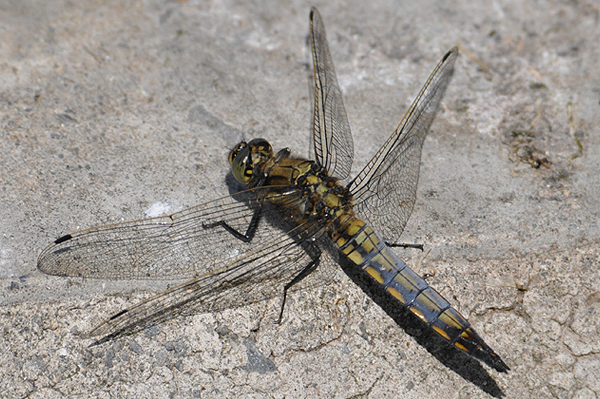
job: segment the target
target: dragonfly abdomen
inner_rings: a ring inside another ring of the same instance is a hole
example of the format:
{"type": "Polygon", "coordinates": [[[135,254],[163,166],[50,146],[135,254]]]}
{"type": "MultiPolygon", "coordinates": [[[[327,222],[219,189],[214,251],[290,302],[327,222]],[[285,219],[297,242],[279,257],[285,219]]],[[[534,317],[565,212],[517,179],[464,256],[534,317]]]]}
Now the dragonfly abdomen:
{"type": "Polygon", "coordinates": [[[433,288],[406,265],[376,234],[368,225],[358,218],[353,218],[347,221],[340,231],[332,234],[332,238],[350,261],[358,266],[379,284],[383,286],[391,296],[432,328],[435,332],[458,348],[476,357],[490,358],[503,363],[500,359],[479,336],[471,327],[469,322],[457,311],[433,288]]]}

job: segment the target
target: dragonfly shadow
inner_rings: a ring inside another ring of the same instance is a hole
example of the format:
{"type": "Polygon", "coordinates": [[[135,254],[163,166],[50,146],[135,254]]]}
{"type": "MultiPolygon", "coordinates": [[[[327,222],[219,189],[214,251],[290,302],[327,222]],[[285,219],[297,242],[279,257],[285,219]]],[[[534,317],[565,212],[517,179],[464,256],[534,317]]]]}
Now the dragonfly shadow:
{"type": "Polygon", "coordinates": [[[231,170],[225,175],[225,182],[228,189],[228,193],[235,199],[240,202],[248,201],[254,197],[247,194],[244,195],[245,188],[246,188],[244,184],[239,182],[234,176],[231,170]]]}
{"type": "Polygon", "coordinates": [[[418,344],[424,348],[440,362],[493,397],[500,398],[506,396],[495,381],[478,361],[456,348],[451,346],[407,309],[396,305],[397,301],[380,285],[373,283],[372,279],[366,278],[364,273],[353,264],[345,259],[340,259],[340,265],[345,273],[378,305],[408,334],[412,336],[418,344]]]}
{"type": "MultiPolygon", "coordinates": [[[[347,275],[407,333],[413,337],[417,343],[424,348],[443,364],[493,397],[500,398],[506,396],[479,361],[453,346],[450,345],[406,308],[398,306],[398,302],[382,285],[377,284],[353,263],[344,257],[339,255],[339,249],[330,241],[323,237],[314,243],[304,241],[300,239],[297,243],[308,253],[314,250],[313,246],[317,245],[322,251],[322,255],[329,256],[329,260],[338,264],[347,275]]],[[[251,207],[250,203],[253,198],[253,193],[240,191],[241,186],[230,172],[226,177],[226,182],[232,196],[238,201],[245,202],[251,207]]],[[[271,213],[267,219],[270,224],[280,230],[288,231],[289,227],[283,219],[273,218],[275,214],[271,213]]],[[[311,281],[318,284],[331,280],[318,278],[311,281]]],[[[325,269],[330,262],[326,261],[321,266],[325,269]]]]}

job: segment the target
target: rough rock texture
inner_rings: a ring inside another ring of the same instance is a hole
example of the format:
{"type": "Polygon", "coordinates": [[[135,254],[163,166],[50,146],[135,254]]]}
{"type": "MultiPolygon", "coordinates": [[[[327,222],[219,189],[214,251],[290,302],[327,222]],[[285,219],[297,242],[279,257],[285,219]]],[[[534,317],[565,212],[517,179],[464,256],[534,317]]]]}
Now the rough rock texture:
{"type": "Polygon", "coordinates": [[[163,288],[164,284],[86,280],[45,276],[36,269],[36,257],[56,237],[85,227],[145,217],[165,209],[176,211],[226,194],[227,150],[242,137],[265,137],[277,148],[287,146],[306,156],[310,126],[310,92],[307,43],[309,5],[299,1],[0,1],[0,327],[0,398],[114,397],[297,398],[328,397],[485,398],[597,398],[600,394],[600,132],[600,6],[598,2],[502,1],[482,4],[463,1],[424,2],[371,0],[316,4],[323,16],[355,139],[357,172],[393,130],[438,60],[455,43],[461,48],[454,79],[424,148],[417,204],[402,239],[423,244],[429,253],[422,262],[420,252],[402,254],[421,273],[434,274],[427,280],[457,306],[513,370],[504,376],[469,360],[453,361],[430,351],[420,338],[401,328],[341,272],[328,284],[291,295],[282,325],[275,324],[280,299],[224,312],[176,319],[136,335],[91,348],[82,334],[110,315],[163,288]]]}

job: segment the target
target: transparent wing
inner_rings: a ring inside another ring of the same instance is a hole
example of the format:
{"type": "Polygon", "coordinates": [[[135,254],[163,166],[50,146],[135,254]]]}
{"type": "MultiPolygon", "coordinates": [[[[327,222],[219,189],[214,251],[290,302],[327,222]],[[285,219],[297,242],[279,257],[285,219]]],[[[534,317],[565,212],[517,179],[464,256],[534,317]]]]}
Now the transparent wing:
{"type": "Polygon", "coordinates": [[[348,185],[355,198],[355,210],[376,227],[386,241],[397,242],[412,212],[416,198],[416,191],[419,175],[421,152],[425,137],[434,119],[441,100],[453,74],[454,65],[459,50],[454,46],[439,62],[398,127],[378,152],[358,175],[348,185]]]}
{"type": "Polygon", "coordinates": [[[237,257],[225,262],[217,269],[166,291],[116,314],[92,330],[90,336],[106,336],[98,342],[103,342],[115,336],[140,330],[151,324],[159,323],[177,316],[218,311],[229,308],[242,306],[283,294],[284,286],[300,273],[312,260],[313,256],[318,256],[319,252],[314,243],[301,242],[308,236],[314,236],[323,228],[316,224],[301,226],[289,234],[280,234],[268,242],[237,257]]]}
{"type": "MultiPolygon", "coordinates": [[[[242,241],[220,226],[208,227],[222,221],[240,233],[245,233],[260,202],[257,198],[269,191],[270,187],[261,187],[199,205],[171,215],[97,227],[70,234],[60,238],[46,248],[38,258],[38,268],[46,274],[65,276],[113,279],[189,279],[210,273],[243,253],[250,254],[252,249],[276,239],[290,228],[281,219],[279,212],[267,203],[262,208],[260,221],[253,239],[248,243],[242,241]]],[[[302,200],[294,187],[285,189],[285,194],[270,193],[270,198],[284,201],[291,206],[302,200]]]]}
{"type": "MultiPolygon", "coordinates": [[[[188,278],[192,279],[115,315],[93,330],[91,335],[115,335],[136,330],[181,314],[215,311],[240,306],[282,294],[284,286],[322,254],[316,244],[324,228],[316,222],[306,223],[285,233],[279,212],[265,204],[262,210],[260,224],[252,241],[246,244],[220,226],[206,227],[222,221],[244,234],[259,201],[241,202],[231,197],[224,198],[194,207],[169,216],[97,227],[61,237],[43,251],[38,260],[39,270],[54,275],[117,279],[188,278]]],[[[291,205],[301,198],[291,188],[279,198],[291,205]]],[[[270,193],[271,200],[278,194],[270,193]]]]}
{"type": "MultiPolygon", "coordinates": [[[[257,202],[240,201],[238,196],[229,196],[167,216],[91,228],[62,237],[46,248],[41,254],[38,260],[38,268],[45,273],[53,275],[114,279],[182,279],[195,277],[210,272],[218,266],[218,259],[229,259],[252,247],[252,243],[245,243],[238,239],[221,227],[206,228],[206,226],[222,221],[243,234],[250,224],[257,202]]],[[[266,223],[262,223],[254,240],[266,239],[269,234],[281,233],[266,223]]],[[[267,219],[272,210],[265,210],[267,219]]]]}
{"type": "Polygon", "coordinates": [[[353,142],[350,128],[340,89],[338,84],[332,59],[330,53],[324,26],[319,12],[313,7],[310,14],[310,36],[313,61],[315,85],[314,92],[313,133],[314,149],[317,162],[331,175],[342,180],[349,176],[354,156],[353,142]]]}

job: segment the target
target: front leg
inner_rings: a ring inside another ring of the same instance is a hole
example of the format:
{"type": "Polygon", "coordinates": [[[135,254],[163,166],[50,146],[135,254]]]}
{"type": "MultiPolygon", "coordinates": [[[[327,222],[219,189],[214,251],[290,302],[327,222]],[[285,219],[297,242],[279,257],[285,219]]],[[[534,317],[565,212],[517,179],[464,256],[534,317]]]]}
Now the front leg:
{"type": "Polygon", "coordinates": [[[219,221],[214,223],[208,224],[201,224],[204,229],[216,228],[214,227],[220,226],[230,233],[235,237],[242,241],[247,243],[251,242],[254,237],[257,230],[261,215],[262,211],[262,206],[256,208],[254,212],[245,234],[243,234],[232,227],[224,221],[219,221]]]}

